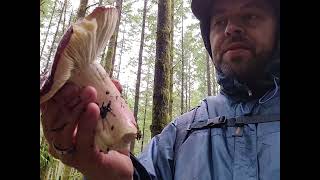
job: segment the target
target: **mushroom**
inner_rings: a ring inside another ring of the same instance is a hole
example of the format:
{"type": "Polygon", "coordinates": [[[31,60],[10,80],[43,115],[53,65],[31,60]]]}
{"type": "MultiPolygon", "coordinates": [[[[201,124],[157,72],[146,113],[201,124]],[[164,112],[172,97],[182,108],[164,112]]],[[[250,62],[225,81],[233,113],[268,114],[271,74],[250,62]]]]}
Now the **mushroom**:
{"type": "Polygon", "coordinates": [[[100,118],[97,125],[95,137],[95,143],[101,151],[106,152],[110,150],[118,150],[126,148],[129,149],[131,141],[135,139],[137,132],[136,122],[132,113],[125,101],[105,70],[96,59],[101,52],[105,47],[115,29],[118,16],[118,12],[116,8],[112,6],[102,6],[94,9],[92,13],[72,24],[62,38],[56,52],[50,74],[40,91],[40,105],[52,98],[59,89],[67,82],[72,82],[81,87],[88,86],[94,87],[97,91],[97,103],[100,108],[100,118]]]}

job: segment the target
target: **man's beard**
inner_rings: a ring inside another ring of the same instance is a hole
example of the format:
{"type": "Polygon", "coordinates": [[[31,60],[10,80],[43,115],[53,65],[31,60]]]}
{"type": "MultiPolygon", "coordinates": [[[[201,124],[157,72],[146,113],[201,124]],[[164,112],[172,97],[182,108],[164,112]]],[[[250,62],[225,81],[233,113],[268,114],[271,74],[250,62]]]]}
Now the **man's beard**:
{"type": "Polygon", "coordinates": [[[271,56],[271,52],[262,52],[258,54],[253,50],[251,51],[252,55],[252,59],[242,59],[244,58],[240,57],[237,59],[232,59],[231,61],[227,61],[223,59],[223,55],[220,55],[214,56],[214,63],[217,68],[218,69],[223,72],[223,74],[229,77],[236,79],[240,82],[245,83],[252,83],[261,79],[264,78],[265,74],[265,68],[271,56]]]}

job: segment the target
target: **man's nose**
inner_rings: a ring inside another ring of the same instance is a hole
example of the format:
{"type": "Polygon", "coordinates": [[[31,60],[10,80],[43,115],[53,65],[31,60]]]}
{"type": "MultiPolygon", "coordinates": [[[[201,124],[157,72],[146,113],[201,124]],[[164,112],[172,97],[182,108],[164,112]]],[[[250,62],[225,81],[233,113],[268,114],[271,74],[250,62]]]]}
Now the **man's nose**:
{"type": "Polygon", "coordinates": [[[225,35],[228,36],[239,35],[245,32],[244,31],[244,30],[242,26],[237,23],[234,22],[229,20],[227,25],[225,29],[225,35]]]}

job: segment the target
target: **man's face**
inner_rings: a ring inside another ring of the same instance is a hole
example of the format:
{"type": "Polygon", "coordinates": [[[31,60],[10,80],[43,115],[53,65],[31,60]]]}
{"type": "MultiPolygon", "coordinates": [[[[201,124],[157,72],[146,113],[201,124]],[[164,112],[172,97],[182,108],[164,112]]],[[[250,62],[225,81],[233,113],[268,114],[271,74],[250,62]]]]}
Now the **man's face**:
{"type": "Polygon", "coordinates": [[[271,7],[262,0],[215,0],[213,6],[210,22],[210,42],[212,49],[213,61],[216,66],[221,69],[224,74],[228,76],[234,76],[243,81],[248,81],[256,79],[260,75],[261,75],[275,45],[276,24],[277,20],[271,7]]]}

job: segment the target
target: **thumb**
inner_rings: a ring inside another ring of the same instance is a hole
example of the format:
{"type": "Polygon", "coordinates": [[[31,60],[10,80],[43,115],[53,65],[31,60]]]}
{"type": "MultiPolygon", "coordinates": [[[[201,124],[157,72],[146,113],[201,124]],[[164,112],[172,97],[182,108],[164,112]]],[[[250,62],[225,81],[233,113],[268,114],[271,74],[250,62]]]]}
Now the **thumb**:
{"type": "Polygon", "coordinates": [[[94,142],[95,132],[100,113],[99,107],[94,103],[89,103],[86,108],[86,110],[82,115],[79,120],[77,136],[77,150],[89,152],[86,150],[92,149],[94,146],[94,142]]]}

